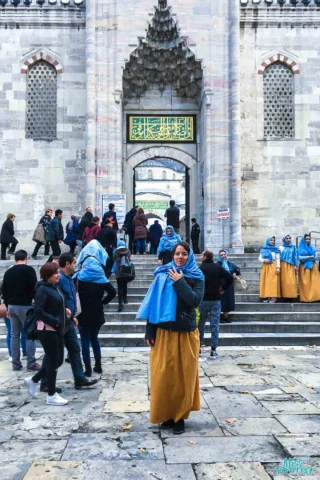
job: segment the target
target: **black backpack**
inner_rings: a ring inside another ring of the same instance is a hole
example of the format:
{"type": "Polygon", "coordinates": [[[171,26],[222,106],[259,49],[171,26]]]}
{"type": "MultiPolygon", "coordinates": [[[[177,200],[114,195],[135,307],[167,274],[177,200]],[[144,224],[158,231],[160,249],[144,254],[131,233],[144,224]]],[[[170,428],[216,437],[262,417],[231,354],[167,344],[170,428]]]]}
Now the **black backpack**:
{"type": "Polygon", "coordinates": [[[121,257],[120,264],[120,273],[121,277],[130,277],[134,279],[135,275],[135,272],[134,267],[130,259],[125,255],[121,257]]]}
{"type": "Polygon", "coordinates": [[[24,324],[24,330],[27,340],[36,340],[37,338],[37,320],[36,322],[34,307],[29,307],[31,308],[27,311],[26,318],[24,324]]]}

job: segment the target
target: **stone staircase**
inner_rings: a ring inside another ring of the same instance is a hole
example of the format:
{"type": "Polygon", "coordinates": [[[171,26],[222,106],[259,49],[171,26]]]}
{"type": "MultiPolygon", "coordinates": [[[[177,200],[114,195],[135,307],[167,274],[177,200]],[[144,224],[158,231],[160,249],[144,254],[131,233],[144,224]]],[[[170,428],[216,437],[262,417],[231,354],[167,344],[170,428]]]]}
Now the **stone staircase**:
{"type": "MultiPolygon", "coordinates": [[[[320,303],[309,304],[301,303],[287,303],[265,304],[260,301],[259,294],[259,276],[261,265],[257,259],[257,254],[246,254],[242,255],[230,255],[230,260],[240,267],[243,278],[247,279],[248,289],[244,291],[236,282],[236,310],[230,314],[231,324],[220,324],[220,345],[227,346],[245,346],[316,345],[320,344],[320,303]]],[[[136,280],[129,284],[128,293],[129,304],[124,306],[124,311],[118,314],[117,296],[111,304],[105,307],[105,315],[106,323],[102,326],[99,337],[102,346],[136,347],[144,345],[145,323],[136,321],[136,314],[142,301],[153,278],[153,272],[157,266],[156,256],[133,256],[136,272],[136,280]]],[[[4,322],[0,320],[0,347],[5,347],[5,329],[4,322]]],[[[6,261],[0,263],[0,279],[4,272],[13,261],[6,261]]],[[[28,261],[38,272],[44,260],[28,261]]],[[[205,341],[209,345],[210,337],[210,325],[206,325],[205,341]]],[[[112,275],[111,281],[116,288],[116,281],[112,275]]],[[[200,263],[200,256],[196,258],[200,263]]]]}

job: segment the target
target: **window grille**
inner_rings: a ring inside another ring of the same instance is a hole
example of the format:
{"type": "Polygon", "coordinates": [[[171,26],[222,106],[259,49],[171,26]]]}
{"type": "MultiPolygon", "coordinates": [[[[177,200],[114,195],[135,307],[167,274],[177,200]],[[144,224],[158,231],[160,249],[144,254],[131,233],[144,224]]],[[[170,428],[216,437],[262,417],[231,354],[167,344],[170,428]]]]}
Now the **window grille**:
{"type": "Polygon", "coordinates": [[[265,138],[278,139],[290,138],[294,137],[294,86],[293,73],[289,67],[277,61],[266,68],[263,75],[264,114],[264,134],[265,138]]]}
{"type": "Polygon", "coordinates": [[[43,60],[40,60],[28,69],[27,84],[27,108],[26,131],[26,137],[36,140],[45,140],[50,141],[56,139],[57,135],[57,73],[54,67],[43,60]]]}

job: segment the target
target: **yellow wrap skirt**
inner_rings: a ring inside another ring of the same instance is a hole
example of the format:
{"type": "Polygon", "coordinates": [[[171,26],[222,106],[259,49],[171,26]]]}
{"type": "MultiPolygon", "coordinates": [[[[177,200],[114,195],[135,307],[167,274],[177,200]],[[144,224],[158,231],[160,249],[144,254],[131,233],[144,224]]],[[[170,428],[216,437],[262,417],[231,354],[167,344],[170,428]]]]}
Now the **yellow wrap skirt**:
{"type": "Polygon", "coordinates": [[[150,358],[150,380],[151,388],[150,411],[150,422],[155,424],[173,419],[176,422],[181,419],[187,419],[191,411],[196,411],[200,410],[200,396],[198,370],[198,359],[200,344],[198,330],[190,332],[175,332],[158,328],[157,330],[155,346],[151,349],[150,358]]]}
{"type": "Polygon", "coordinates": [[[280,281],[280,275],[276,275],[276,263],[275,261],[271,264],[263,264],[260,275],[260,298],[265,298],[274,297],[281,298],[280,281]]]}
{"type": "Polygon", "coordinates": [[[300,301],[303,302],[309,302],[307,303],[318,301],[320,300],[320,275],[317,263],[314,264],[312,269],[307,269],[300,263],[299,270],[299,287],[300,301]]]}
{"type": "Polygon", "coordinates": [[[281,261],[280,280],[281,278],[281,294],[282,298],[297,298],[298,294],[297,289],[297,283],[295,267],[287,262],[281,261]]]}

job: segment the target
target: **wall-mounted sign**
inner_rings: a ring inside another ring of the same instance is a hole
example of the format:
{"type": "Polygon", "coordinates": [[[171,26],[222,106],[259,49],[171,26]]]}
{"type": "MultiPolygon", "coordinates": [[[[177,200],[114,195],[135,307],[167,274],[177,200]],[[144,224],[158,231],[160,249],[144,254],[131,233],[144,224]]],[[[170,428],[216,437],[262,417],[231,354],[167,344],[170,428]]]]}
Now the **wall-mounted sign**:
{"type": "Polygon", "coordinates": [[[229,219],[230,217],[230,210],[226,208],[222,209],[217,210],[217,218],[220,219],[229,219]]]}
{"type": "Polygon", "coordinates": [[[191,115],[186,116],[174,115],[169,116],[163,115],[159,115],[155,116],[147,115],[142,116],[138,115],[127,115],[127,141],[130,143],[161,143],[165,142],[170,143],[196,143],[196,115],[191,115]]]}
{"type": "Polygon", "coordinates": [[[163,210],[165,211],[169,206],[169,202],[163,201],[155,201],[149,200],[151,201],[145,200],[140,200],[136,199],[136,204],[138,205],[146,211],[151,210],[163,210]]]}

